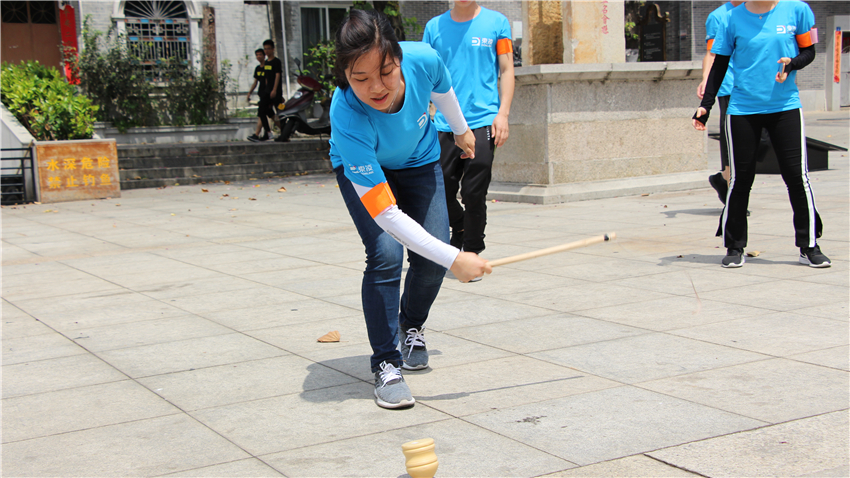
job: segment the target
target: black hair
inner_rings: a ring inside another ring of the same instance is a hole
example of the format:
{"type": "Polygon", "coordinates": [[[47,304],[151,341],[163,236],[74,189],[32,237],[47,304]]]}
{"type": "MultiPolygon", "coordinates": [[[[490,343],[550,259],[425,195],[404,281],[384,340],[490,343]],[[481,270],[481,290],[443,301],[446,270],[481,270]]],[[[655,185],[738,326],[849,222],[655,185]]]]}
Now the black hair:
{"type": "Polygon", "coordinates": [[[338,87],[347,88],[349,84],[344,71],[361,57],[376,47],[382,57],[382,65],[388,57],[401,63],[403,54],[393,28],[388,18],[384,14],[374,10],[366,10],[352,9],[344,19],[336,32],[335,47],[337,56],[334,70],[335,82],[338,87]]]}
{"type": "Polygon", "coordinates": [[[273,49],[275,46],[274,42],[270,39],[269,39],[263,42],[263,44],[264,48],[266,45],[270,45],[273,49]]]}
{"type": "Polygon", "coordinates": [[[260,48],[260,49],[255,50],[255,54],[257,53],[261,53],[265,54],[265,53],[264,49],[260,48]]]}

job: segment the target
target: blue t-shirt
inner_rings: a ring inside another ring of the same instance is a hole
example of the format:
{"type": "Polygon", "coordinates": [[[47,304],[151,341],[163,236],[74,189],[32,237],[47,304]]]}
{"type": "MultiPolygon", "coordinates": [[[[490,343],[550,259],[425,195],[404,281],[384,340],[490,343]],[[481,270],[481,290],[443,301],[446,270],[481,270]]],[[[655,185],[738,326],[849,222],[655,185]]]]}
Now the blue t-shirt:
{"type": "MultiPolygon", "coordinates": [[[[452,20],[450,11],[429,20],[425,28],[422,41],[429,44],[441,55],[447,66],[453,81],[453,87],[462,111],[470,129],[492,125],[500,106],[500,100],[498,88],[499,66],[497,51],[497,41],[504,39],[511,39],[511,31],[508,19],[500,13],[481,7],[479,14],[470,21],[460,23],[452,20]]],[[[437,112],[434,118],[438,131],[449,132],[452,130],[441,113],[437,112]]]]}
{"type": "MultiPolygon", "coordinates": [[[[705,23],[706,31],[706,42],[713,40],[726,28],[728,20],[728,12],[734,8],[731,2],[727,3],[716,9],[710,13],[705,23]]],[[[731,61],[719,91],[716,96],[719,97],[728,96],[731,94],[734,75],[731,61]]]]}
{"type": "Polygon", "coordinates": [[[716,38],[711,52],[717,54],[731,56],[731,61],[735,66],[735,79],[727,114],[742,115],[774,113],[802,108],[795,80],[797,71],[790,72],[784,84],[774,81],[780,65],[777,61],[783,57],[794,58],[800,53],[795,35],[808,33],[815,25],[813,12],[806,3],[795,0],[779,2],[771,11],[761,14],[753,14],[744,6],[730,10],[727,29],[716,38]]]}
{"type": "Polygon", "coordinates": [[[403,55],[401,69],[405,84],[404,103],[398,112],[391,114],[381,112],[361,102],[351,88],[338,88],[332,98],[330,110],[331,127],[330,154],[333,167],[343,165],[346,177],[355,184],[372,188],[386,181],[382,168],[394,170],[418,167],[439,160],[440,149],[436,130],[429,117],[430,92],[447,93],[451,87],[451,77],[439,55],[427,44],[416,42],[400,42],[403,55]]]}

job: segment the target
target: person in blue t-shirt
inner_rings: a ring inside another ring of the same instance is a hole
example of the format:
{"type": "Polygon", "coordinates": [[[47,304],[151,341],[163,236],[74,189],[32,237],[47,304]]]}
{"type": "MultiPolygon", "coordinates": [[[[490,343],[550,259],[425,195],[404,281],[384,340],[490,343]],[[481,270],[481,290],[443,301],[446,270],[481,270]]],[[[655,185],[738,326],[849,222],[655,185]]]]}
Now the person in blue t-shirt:
{"type": "MultiPolygon", "coordinates": [[[[709,183],[716,191],[721,202],[725,205],[728,192],[728,183],[730,176],[728,157],[728,145],[726,140],[725,117],[733,82],[733,66],[731,62],[717,96],[717,102],[720,108],[720,140],[721,172],[709,177],[709,183]]],[[[697,96],[701,99],[703,98],[706,84],[715,56],[711,51],[714,41],[718,34],[725,29],[729,11],[741,4],[743,0],[729,1],[710,13],[705,23],[707,50],[702,63],[703,79],[698,87],[697,96]]]]}
{"type": "Polygon", "coordinates": [[[504,144],[509,134],[508,118],[514,92],[513,50],[510,24],[504,15],[480,6],[474,1],[456,0],[451,10],[429,20],[425,28],[422,41],[431,45],[442,57],[451,73],[452,83],[465,117],[476,138],[476,154],[474,158],[464,158],[462,150],[454,146],[453,133],[444,115],[438,112],[434,119],[440,137],[441,155],[440,159],[445,179],[451,229],[451,244],[468,252],[481,253],[485,248],[486,198],[490,181],[495,148],[504,144]],[[457,200],[458,190],[461,196],[463,206],[457,200]]]}
{"type": "Polygon", "coordinates": [[[712,48],[715,57],[701,104],[693,118],[693,125],[698,130],[704,130],[710,109],[720,88],[730,61],[735,65],[735,76],[726,118],[727,138],[731,155],[731,171],[730,188],[718,231],[723,238],[728,253],[722,261],[723,267],[740,267],[745,263],[744,249],[747,244],[748,225],[746,211],[755,174],[756,156],[762,128],[767,131],[777,157],[782,177],[787,187],[792,208],[796,244],[800,249],[799,262],[814,267],[830,267],[830,261],[820,250],[816,240],[822,235],[822,222],[816,207],[807,169],[806,142],[801,104],[795,82],[796,72],[814,60],[817,37],[813,12],[806,3],[795,0],[785,1],[748,1],[743,6],[729,10],[726,28],[717,37],[712,48]]]}
{"type": "Polygon", "coordinates": [[[376,404],[385,408],[411,407],[415,402],[400,369],[423,369],[429,364],[424,338],[424,324],[448,268],[463,282],[493,271],[488,263],[473,253],[462,252],[448,244],[449,225],[436,130],[429,118],[428,108],[431,101],[443,112],[456,135],[457,144],[469,158],[475,156],[475,139],[464,118],[451,85],[450,75],[438,54],[427,44],[397,41],[389,20],[377,11],[351,10],[338,29],[335,41],[337,58],[335,68],[337,87],[331,102],[331,160],[343,198],[366,249],[366,267],[362,283],[362,302],[372,354],[371,367],[375,377],[376,404]],[[409,267],[400,300],[402,266],[405,246],[408,250],[409,267]],[[407,337],[399,348],[399,330],[406,331],[407,337]]]}

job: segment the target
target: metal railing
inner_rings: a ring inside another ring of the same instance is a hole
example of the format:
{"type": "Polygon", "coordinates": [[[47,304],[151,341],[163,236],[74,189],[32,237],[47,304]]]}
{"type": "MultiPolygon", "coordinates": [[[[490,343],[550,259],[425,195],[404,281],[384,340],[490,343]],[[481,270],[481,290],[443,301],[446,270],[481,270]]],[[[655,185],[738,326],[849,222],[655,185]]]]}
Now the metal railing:
{"type": "Polygon", "coordinates": [[[2,156],[0,160],[0,204],[5,205],[22,204],[28,202],[29,197],[27,184],[34,185],[34,168],[31,148],[2,148],[0,152],[2,156]]]}

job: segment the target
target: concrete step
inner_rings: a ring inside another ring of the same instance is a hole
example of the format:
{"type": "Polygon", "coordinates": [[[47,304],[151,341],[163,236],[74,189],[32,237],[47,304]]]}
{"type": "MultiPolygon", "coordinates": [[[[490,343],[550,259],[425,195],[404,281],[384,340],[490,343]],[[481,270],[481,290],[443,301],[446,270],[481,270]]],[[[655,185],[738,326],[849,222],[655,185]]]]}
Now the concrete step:
{"type": "Polygon", "coordinates": [[[328,141],[299,140],[286,143],[265,142],[261,143],[239,142],[187,144],[181,145],[118,145],[119,171],[122,189],[160,187],[178,184],[194,184],[245,180],[313,173],[326,173],[331,170],[328,141]]]}
{"type": "Polygon", "coordinates": [[[208,143],[175,144],[117,145],[119,158],[150,158],[187,157],[213,155],[246,154],[253,154],[269,152],[283,153],[287,152],[328,150],[328,140],[321,141],[317,140],[295,140],[285,143],[276,143],[272,141],[257,143],[244,141],[234,142],[208,143]]]}
{"type": "Polygon", "coordinates": [[[328,158],[328,151],[292,151],[288,152],[268,151],[260,153],[247,153],[215,154],[199,156],[129,158],[119,159],[119,170],[129,170],[159,168],[199,167],[205,166],[226,165],[253,164],[279,162],[293,160],[303,160],[321,157],[328,158]]]}

